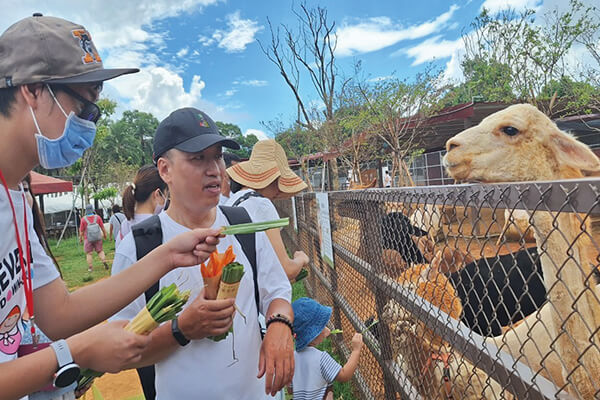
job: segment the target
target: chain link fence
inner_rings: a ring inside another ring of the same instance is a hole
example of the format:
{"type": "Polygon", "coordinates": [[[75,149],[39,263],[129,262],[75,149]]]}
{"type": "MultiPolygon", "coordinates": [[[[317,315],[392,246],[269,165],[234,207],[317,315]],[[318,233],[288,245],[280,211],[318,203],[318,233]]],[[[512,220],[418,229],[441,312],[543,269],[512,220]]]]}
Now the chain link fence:
{"type": "Polygon", "coordinates": [[[515,184],[467,185],[333,192],[328,194],[329,220],[333,252],[333,264],[322,257],[321,238],[328,230],[321,227],[319,208],[315,192],[277,203],[280,214],[297,220],[281,233],[289,250],[303,249],[311,259],[310,273],[305,282],[309,295],[334,309],[330,326],[344,330],[332,340],[340,354],[348,358],[352,333],[364,331],[375,320],[381,321],[364,332],[365,345],[355,377],[355,389],[363,399],[600,399],[600,307],[598,270],[600,263],[600,179],[515,184]]]}

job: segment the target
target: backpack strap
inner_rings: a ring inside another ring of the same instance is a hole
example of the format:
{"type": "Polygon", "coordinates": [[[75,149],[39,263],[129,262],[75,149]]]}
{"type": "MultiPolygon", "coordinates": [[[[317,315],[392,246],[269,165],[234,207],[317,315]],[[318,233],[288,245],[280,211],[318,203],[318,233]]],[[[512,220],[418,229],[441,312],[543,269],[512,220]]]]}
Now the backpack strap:
{"type": "MultiPolygon", "coordinates": [[[[239,234],[235,235],[251,265],[253,273],[254,294],[257,311],[257,314],[260,314],[260,299],[258,285],[257,263],[256,256],[256,242],[255,233],[250,234],[239,234]]],[[[242,207],[220,205],[219,207],[227,219],[230,225],[253,222],[252,221],[247,211],[242,207]]]]}
{"type": "Polygon", "coordinates": [[[232,207],[236,207],[246,200],[252,197],[261,197],[259,198],[265,197],[259,193],[253,190],[248,192],[236,200],[232,205],[232,207]]]}
{"type": "MultiPolygon", "coordinates": [[[[158,215],[154,215],[132,226],[132,231],[135,243],[137,260],[142,258],[154,249],[162,244],[163,237],[161,224],[158,215]]],[[[146,303],[148,303],[154,294],[158,292],[159,286],[159,282],[157,282],[145,292],[146,303]]]]}
{"type": "MultiPolygon", "coordinates": [[[[163,234],[160,219],[158,215],[154,215],[132,226],[131,230],[134,238],[136,249],[136,254],[138,261],[155,248],[161,245],[163,240],[163,234]]],[[[156,399],[155,380],[155,370],[154,365],[151,365],[137,369],[145,399],[152,400],[156,399]]],[[[154,294],[158,292],[159,288],[159,280],[144,292],[146,303],[148,303],[154,294]]]]}

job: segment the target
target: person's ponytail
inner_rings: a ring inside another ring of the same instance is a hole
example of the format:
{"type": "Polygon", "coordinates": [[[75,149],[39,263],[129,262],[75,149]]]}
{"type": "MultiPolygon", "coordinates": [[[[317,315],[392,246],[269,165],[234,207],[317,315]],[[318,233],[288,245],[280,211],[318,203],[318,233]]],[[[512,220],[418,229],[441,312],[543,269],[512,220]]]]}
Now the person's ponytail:
{"type": "Polygon", "coordinates": [[[129,184],[125,189],[122,194],[123,212],[128,220],[130,221],[134,218],[135,210],[135,197],[134,190],[132,184],[129,184]]]}

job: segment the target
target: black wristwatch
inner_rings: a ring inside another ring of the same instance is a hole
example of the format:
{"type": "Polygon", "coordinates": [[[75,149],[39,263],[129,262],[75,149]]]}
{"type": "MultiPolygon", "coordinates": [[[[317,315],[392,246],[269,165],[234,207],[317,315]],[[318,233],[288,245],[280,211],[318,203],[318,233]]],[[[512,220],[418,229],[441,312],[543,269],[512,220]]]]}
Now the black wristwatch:
{"type": "Polygon", "coordinates": [[[178,323],[178,318],[174,318],[171,323],[171,331],[173,336],[178,343],[178,344],[182,346],[186,346],[190,341],[189,339],[185,337],[181,331],[179,330],[178,323]]]}
{"type": "Polygon", "coordinates": [[[57,388],[62,388],[70,386],[72,383],[76,382],[80,374],[80,367],[75,363],[74,363],[68,346],[65,340],[62,339],[50,344],[56,355],[58,363],[58,369],[54,376],[53,385],[57,388]]]}

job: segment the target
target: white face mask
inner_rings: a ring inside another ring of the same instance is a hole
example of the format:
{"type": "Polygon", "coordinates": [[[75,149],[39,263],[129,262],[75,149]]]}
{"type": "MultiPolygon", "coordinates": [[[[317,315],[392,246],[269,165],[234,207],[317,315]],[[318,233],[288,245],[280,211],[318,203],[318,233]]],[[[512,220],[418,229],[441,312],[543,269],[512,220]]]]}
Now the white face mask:
{"type": "Polygon", "coordinates": [[[158,190],[160,195],[163,199],[164,200],[162,204],[157,204],[155,207],[154,213],[155,215],[158,214],[163,211],[167,202],[167,198],[163,195],[162,191],[158,190]]]}

